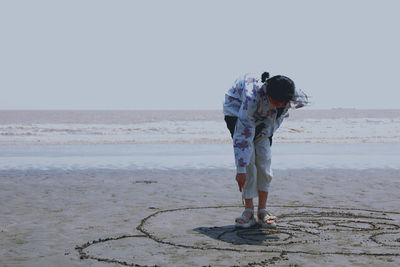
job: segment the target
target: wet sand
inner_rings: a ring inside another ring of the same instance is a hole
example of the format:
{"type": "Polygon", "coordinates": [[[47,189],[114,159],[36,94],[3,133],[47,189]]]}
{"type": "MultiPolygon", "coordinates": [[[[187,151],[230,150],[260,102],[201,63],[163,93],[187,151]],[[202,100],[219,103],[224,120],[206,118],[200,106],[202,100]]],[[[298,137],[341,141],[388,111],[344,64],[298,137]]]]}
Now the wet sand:
{"type": "Polygon", "coordinates": [[[193,266],[263,266],[274,264],[278,266],[367,265],[400,266],[400,213],[399,206],[400,177],[397,170],[385,169],[356,170],[332,169],[324,170],[310,169],[288,170],[276,170],[269,198],[269,208],[278,218],[278,229],[271,231],[263,230],[256,227],[248,230],[237,230],[232,227],[234,218],[242,213],[241,198],[234,180],[234,171],[225,169],[132,171],[92,169],[75,171],[53,170],[43,171],[0,171],[0,266],[122,266],[126,265],[193,266]]]}

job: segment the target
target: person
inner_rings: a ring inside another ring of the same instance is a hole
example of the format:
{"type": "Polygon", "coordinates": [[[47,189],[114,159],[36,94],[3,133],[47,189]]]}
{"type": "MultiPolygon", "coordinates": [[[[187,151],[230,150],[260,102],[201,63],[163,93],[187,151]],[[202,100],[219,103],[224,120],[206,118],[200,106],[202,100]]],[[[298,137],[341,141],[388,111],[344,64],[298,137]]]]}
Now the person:
{"type": "Polygon", "coordinates": [[[291,107],[298,108],[305,106],[308,102],[308,97],[302,90],[296,89],[293,81],[288,77],[281,75],[277,75],[270,78],[268,71],[261,74],[247,74],[237,79],[225,95],[225,100],[223,107],[224,118],[233,140],[234,154],[237,173],[236,178],[242,197],[245,201],[245,209],[240,217],[235,219],[236,227],[248,228],[255,225],[253,198],[258,197],[258,209],[257,216],[259,225],[264,228],[276,228],[276,217],[266,210],[266,205],[270,184],[273,176],[271,165],[271,154],[272,136],[281,124],[284,118],[288,116],[288,112],[291,107]]]}

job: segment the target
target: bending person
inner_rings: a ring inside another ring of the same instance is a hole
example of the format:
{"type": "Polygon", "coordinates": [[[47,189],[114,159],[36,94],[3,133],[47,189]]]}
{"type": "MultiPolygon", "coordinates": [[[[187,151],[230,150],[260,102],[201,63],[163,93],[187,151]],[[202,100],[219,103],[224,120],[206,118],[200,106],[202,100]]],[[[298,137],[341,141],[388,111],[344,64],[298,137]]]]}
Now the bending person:
{"type": "Polygon", "coordinates": [[[270,228],[276,227],[276,217],[266,210],[266,204],[270,185],[273,175],[271,167],[271,154],[272,136],[281,124],[284,118],[288,116],[288,110],[292,107],[297,108],[302,107],[308,103],[307,96],[300,90],[296,90],[294,82],[287,77],[280,75],[269,78],[269,73],[264,72],[261,76],[248,74],[236,80],[226,94],[223,109],[227,126],[233,139],[234,152],[237,171],[236,180],[245,203],[245,210],[235,221],[236,226],[246,228],[255,225],[253,198],[258,197],[258,207],[257,218],[261,227],[270,228]]]}

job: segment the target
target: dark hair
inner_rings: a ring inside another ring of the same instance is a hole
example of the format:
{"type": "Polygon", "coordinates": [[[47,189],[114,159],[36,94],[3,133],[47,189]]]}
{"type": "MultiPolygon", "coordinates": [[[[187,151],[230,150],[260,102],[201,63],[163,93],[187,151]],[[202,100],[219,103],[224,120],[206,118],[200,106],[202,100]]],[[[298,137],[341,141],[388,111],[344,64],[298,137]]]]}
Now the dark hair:
{"type": "Polygon", "coordinates": [[[273,99],[279,101],[285,101],[285,102],[289,101],[293,98],[294,94],[295,86],[294,82],[289,78],[285,76],[279,75],[271,77],[267,81],[267,95],[271,97],[273,99]]]}
{"type": "Polygon", "coordinates": [[[261,78],[261,82],[263,82],[264,83],[270,76],[271,75],[267,72],[263,72],[265,73],[262,73],[261,78]]]}

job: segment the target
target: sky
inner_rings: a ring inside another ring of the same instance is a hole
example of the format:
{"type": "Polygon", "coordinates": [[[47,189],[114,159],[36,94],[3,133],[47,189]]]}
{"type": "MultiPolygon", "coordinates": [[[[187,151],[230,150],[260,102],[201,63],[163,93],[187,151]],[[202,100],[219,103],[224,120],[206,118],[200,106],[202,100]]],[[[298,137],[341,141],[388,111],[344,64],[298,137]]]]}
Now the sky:
{"type": "Polygon", "coordinates": [[[310,95],[312,109],[350,108],[365,109],[388,109],[399,108],[400,90],[398,79],[400,59],[399,11],[400,1],[338,0],[333,1],[307,0],[251,1],[217,0],[187,1],[166,0],[154,1],[74,1],[24,1],[0,0],[0,109],[221,109],[225,93],[237,77],[246,73],[268,71],[273,75],[281,74],[292,78],[298,87],[310,95]]]}

